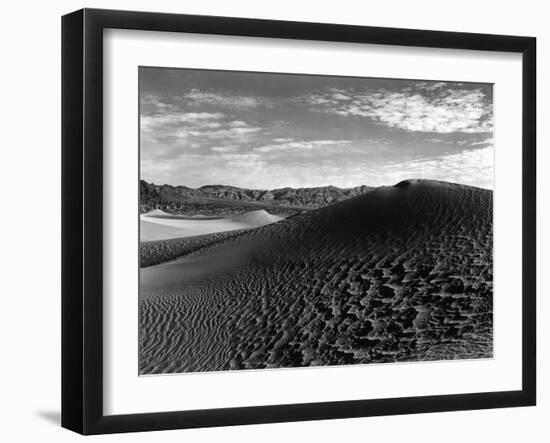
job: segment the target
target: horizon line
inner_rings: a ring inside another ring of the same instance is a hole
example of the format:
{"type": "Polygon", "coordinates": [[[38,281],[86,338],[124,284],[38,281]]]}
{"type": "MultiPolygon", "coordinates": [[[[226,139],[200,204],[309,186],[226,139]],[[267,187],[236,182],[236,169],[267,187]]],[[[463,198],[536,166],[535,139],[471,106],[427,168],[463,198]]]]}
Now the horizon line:
{"type": "Polygon", "coordinates": [[[372,188],[389,187],[397,186],[401,183],[408,181],[420,181],[437,182],[470,187],[492,191],[495,189],[478,186],[463,183],[432,179],[422,178],[409,178],[401,180],[394,184],[374,186],[372,185],[362,184],[354,186],[342,187],[330,184],[318,186],[303,186],[299,187],[285,186],[267,189],[263,188],[251,188],[227,184],[213,183],[204,185],[197,187],[193,187],[181,184],[168,184],[170,183],[157,184],[152,181],[148,181],[142,178],[139,178],[140,183],[142,181],[149,185],[160,186],[183,187],[193,190],[198,190],[207,187],[229,187],[243,190],[266,191],[274,191],[284,189],[313,189],[328,188],[330,187],[342,190],[351,189],[362,187],[372,188]]]}

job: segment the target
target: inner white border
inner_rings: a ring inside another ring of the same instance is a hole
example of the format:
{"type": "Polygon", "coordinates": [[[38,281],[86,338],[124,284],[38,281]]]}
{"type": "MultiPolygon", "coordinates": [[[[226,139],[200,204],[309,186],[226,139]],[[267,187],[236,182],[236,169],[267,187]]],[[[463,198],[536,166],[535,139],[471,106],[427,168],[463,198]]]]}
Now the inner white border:
{"type": "Polygon", "coordinates": [[[104,414],[119,414],[244,406],[511,390],[521,389],[521,96],[521,54],[382,46],[138,31],[105,30],[104,38],[104,414]],[[495,358],[484,360],[414,363],[228,372],[137,377],[138,310],[138,65],[153,66],[405,78],[484,82],[495,83],[495,201],[494,248],[495,358]]]}

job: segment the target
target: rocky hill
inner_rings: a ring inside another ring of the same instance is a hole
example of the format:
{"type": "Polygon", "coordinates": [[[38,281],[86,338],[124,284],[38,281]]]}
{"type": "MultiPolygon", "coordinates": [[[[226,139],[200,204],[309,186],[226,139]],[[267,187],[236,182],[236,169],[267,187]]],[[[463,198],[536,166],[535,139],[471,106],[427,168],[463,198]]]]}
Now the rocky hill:
{"type": "Polygon", "coordinates": [[[316,209],[363,194],[374,188],[367,186],[359,186],[351,188],[340,188],[332,186],[309,188],[285,188],[269,190],[248,189],[225,185],[209,185],[198,188],[190,188],[185,186],[157,185],[140,180],[140,209],[142,213],[155,209],[167,210],[172,212],[209,214],[216,213],[237,213],[249,210],[262,208],[274,213],[291,215],[305,210],[316,209]]]}

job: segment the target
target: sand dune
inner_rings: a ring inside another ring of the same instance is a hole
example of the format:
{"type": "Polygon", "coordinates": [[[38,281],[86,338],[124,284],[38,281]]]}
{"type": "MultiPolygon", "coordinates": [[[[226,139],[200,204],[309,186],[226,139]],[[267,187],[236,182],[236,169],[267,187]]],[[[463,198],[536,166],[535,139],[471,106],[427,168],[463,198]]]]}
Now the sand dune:
{"type": "Polygon", "coordinates": [[[283,218],[270,214],[264,210],[250,211],[233,217],[189,216],[173,215],[157,209],[141,215],[140,220],[140,237],[141,241],[152,241],[203,235],[227,231],[255,228],[280,221],[283,218]]]}
{"type": "Polygon", "coordinates": [[[264,210],[257,210],[255,211],[251,211],[232,217],[232,221],[239,223],[244,223],[248,224],[252,226],[262,226],[277,222],[283,219],[283,217],[278,216],[270,214],[264,210]]]}
{"type": "Polygon", "coordinates": [[[283,367],[488,357],[492,356],[492,191],[435,181],[408,180],[391,187],[383,187],[354,198],[216,241],[210,241],[186,253],[174,262],[142,269],[140,298],[140,373],[186,372],[252,368],[283,367]]]}
{"type": "Polygon", "coordinates": [[[140,242],[140,267],[147,267],[175,260],[179,257],[182,257],[214,244],[240,235],[247,230],[234,230],[208,234],[174,239],[140,242]]]}
{"type": "Polygon", "coordinates": [[[162,240],[183,237],[187,235],[187,232],[185,230],[178,227],[170,226],[148,221],[147,219],[142,218],[140,221],[140,237],[141,241],[149,241],[162,240]]]}
{"type": "Polygon", "coordinates": [[[143,216],[148,217],[169,216],[171,216],[172,215],[160,209],[155,209],[143,214],[143,216]]]}

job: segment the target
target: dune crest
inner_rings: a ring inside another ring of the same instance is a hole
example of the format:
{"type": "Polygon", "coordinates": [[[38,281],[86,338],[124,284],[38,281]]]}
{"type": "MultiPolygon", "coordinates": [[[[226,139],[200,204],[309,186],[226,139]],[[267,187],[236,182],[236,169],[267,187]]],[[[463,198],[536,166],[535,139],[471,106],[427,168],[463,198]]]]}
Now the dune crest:
{"type": "Polygon", "coordinates": [[[150,217],[161,216],[168,216],[172,215],[160,209],[154,209],[146,213],[142,214],[142,216],[150,217]]]}

